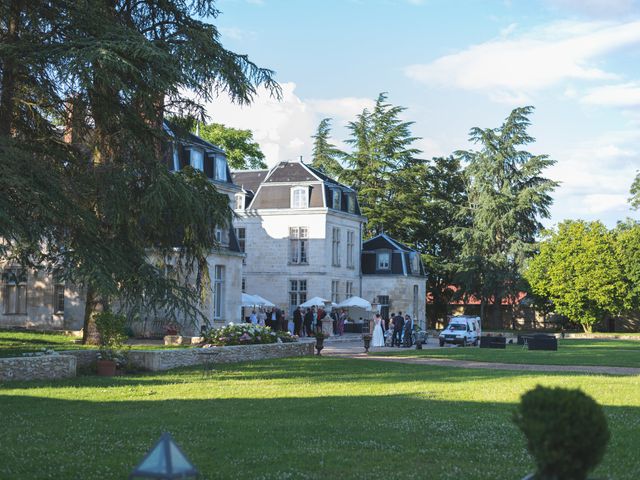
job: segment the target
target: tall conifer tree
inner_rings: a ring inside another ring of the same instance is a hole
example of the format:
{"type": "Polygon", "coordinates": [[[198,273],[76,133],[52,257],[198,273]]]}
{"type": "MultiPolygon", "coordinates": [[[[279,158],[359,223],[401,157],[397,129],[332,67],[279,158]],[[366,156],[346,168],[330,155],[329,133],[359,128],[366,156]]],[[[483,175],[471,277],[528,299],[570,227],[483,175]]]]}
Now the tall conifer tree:
{"type": "Polygon", "coordinates": [[[312,137],[314,141],[311,166],[317,169],[323,173],[335,179],[339,178],[343,170],[340,160],[346,155],[329,141],[331,133],[331,118],[324,118],[320,123],[316,132],[312,137]]]}

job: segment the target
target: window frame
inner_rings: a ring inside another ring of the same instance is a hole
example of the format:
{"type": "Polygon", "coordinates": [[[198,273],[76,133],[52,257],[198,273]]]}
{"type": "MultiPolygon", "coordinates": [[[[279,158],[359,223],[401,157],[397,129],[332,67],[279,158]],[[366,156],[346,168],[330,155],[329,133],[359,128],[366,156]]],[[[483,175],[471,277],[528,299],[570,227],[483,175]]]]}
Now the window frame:
{"type": "Polygon", "coordinates": [[[304,209],[309,208],[309,187],[303,186],[293,186],[290,191],[290,209],[304,209]],[[303,192],[303,205],[301,206],[296,204],[296,200],[300,200],[299,199],[296,194],[299,192],[303,192]]]}
{"type": "Polygon", "coordinates": [[[347,230],[347,258],[346,260],[347,264],[347,268],[351,269],[355,269],[354,253],[355,249],[355,231],[351,230],[347,230]]]}
{"type": "Polygon", "coordinates": [[[341,190],[337,189],[332,189],[332,209],[337,210],[341,210],[342,206],[342,194],[341,190]]]}
{"type": "Polygon", "coordinates": [[[222,320],[224,316],[224,290],[225,270],[224,265],[214,265],[213,297],[213,320],[222,320]]]}
{"type": "Polygon", "coordinates": [[[205,154],[204,150],[194,147],[190,147],[189,162],[190,166],[194,169],[204,172],[204,160],[205,154]],[[200,155],[199,159],[194,158],[194,152],[200,155]],[[199,160],[199,164],[196,166],[196,160],[199,160]]]}
{"type": "Polygon", "coordinates": [[[392,251],[390,250],[378,250],[380,251],[376,251],[376,270],[379,271],[390,271],[391,269],[392,255],[392,251]],[[385,255],[386,255],[388,259],[387,265],[385,266],[381,266],[381,264],[380,260],[384,254],[385,255]]]}
{"type": "Polygon", "coordinates": [[[3,269],[2,274],[3,302],[3,315],[27,315],[28,280],[27,273],[25,269],[17,267],[11,267],[3,269]],[[9,301],[12,297],[13,302],[9,301]]]}
{"type": "Polygon", "coordinates": [[[341,240],[341,229],[338,227],[332,227],[332,266],[337,267],[341,266],[340,246],[341,240]]]}
{"type": "Polygon", "coordinates": [[[289,258],[288,265],[308,265],[309,261],[309,238],[308,227],[298,226],[296,227],[289,227],[289,258]]]}
{"type": "Polygon", "coordinates": [[[228,182],[227,173],[227,160],[223,155],[217,154],[214,157],[214,176],[215,180],[223,182],[228,182]]]}

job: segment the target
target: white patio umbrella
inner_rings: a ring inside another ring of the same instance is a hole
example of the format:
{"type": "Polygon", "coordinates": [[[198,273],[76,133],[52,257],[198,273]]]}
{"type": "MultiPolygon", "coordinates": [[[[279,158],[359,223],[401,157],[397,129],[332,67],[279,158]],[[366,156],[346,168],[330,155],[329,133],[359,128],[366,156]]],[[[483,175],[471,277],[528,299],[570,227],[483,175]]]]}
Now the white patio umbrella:
{"type": "Polygon", "coordinates": [[[310,299],[301,304],[300,303],[300,307],[305,308],[310,308],[314,306],[320,306],[324,307],[326,303],[330,303],[330,301],[322,298],[320,297],[314,297],[310,299]]]}
{"type": "Polygon", "coordinates": [[[360,308],[367,311],[371,311],[371,303],[364,299],[357,296],[353,296],[349,298],[338,304],[338,308],[360,308]]]}
{"type": "Polygon", "coordinates": [[[253,297],[256,301],[256,305],[264,307],[275,307],[275,304],[268,300],[258,295],[253,295],[253,297]]]}
{"type": "Polygon", "coordinates": [[[260,304],[254,296],[244,293],[242,293],[242,307],[252,307],[260,304]]]}

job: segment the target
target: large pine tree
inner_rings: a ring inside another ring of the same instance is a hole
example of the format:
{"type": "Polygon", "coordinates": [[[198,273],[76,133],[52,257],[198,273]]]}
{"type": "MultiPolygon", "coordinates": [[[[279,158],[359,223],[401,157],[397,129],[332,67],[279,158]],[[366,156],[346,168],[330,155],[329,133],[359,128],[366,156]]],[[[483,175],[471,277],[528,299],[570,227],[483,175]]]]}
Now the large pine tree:
{"type": "Polygon", "coordinates": [[[416,157],[422,152],[411,145],[419,138],[410,135],[413,122],[401,121],[400,116],[406,109],[400,106],[395,106],[387,102],[387,95],[381,92],[372,111],[364,110],[348,127],[351,132],[351,137],[345,141],[353,147],[353,151],[345,157],[347,167],[339,178],[357,189],[361,210],[368,220],[365,232],[369,237],[384,231],[393,234],[399,230],[404,213],[398,210],[402,184],[399,174],[410,171],[413,165],[420,162],[416,157]]]}
{"type": "Polygon", "coordinates": [[[258,67],[247,58],[223,48],[216,27],[208,22],[219,14],[211,0],[167,2],[119,0],[75,1],[10,0],[2,3],[0,74],[2,86],[0,101],[0,165],[4,168],[0,196],[0,235],[5,241],[2,258],[48,268],[63,277],[86,287],[85,334],[89,331],[94,312],[109,307],[115,297],[122,305],[160,307],[169,316],[180,310],[194,319],[208,277],[206,257],[216,245],[213,226],[226,224],[230,218],[228,203],[200,173],[189,171],[176,175],[169,174],[164,163],[171,140],[161,127],[166,112],[203,116],[203,103],[222,91],[241,104],[250,102],[259,84],[279,95],[272,72],[258,67]],[[161,265],[149,261],[151,251],[157,259],[175,262],[183,268],[182,275],[167,277],[161,265]],[[189,279],[195,277],[198,288],[193,288],[189,279]]]}
{"type": "Polygon", "coordinates": [[[316,132],[312,137],[314,140],[314,145],[312,155],[312,161],[311,165],[323,173],[335,179],[339,178],[343,170],[340,160],[346,155],[330,142],[331,130],[331,118],[324,118],[321,121],[316,132]]]}
{"type": "Polygon", "coordinates": [[[533,254],[536,248],[536,238],[542,228],[540,220],[549,217],[549,208],[552,203],[551,193],[558,184],[542,176],[543,171],[555,163],[545,155],[534,155],[521,148],[535,141],[527,132],[533,107],[515,108],[499,128],[472,128],[469,139],[481,149],[456,152],[467,165],[465,170],[467,197],[459,216],[460,225],[455,228],[456,238],[462,246],[459,279],[466,294],[472,294],[481,299],[482,316],[489,301],[495,303],[494,314],[498,315],[502,299],[514,296],[520,288],[520,272],[525,259],[533,254]]]}

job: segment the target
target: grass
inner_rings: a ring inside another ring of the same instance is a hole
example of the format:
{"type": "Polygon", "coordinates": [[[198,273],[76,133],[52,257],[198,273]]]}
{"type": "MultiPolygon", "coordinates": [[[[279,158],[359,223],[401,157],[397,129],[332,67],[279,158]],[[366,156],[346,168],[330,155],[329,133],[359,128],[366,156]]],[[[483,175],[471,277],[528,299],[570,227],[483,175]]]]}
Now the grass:
{"type": "MultiPolygon", "coordinates": [[[[11,357],[20,357],[24,353],[36,352],[45,349],[51,349],[59,351],[64,350],[89,349],[95,349],[99,347],[92,345],[83,345],[75,343],[76,338],[59,333],[44,333],[33,331],[24,331],[0,330],[0,358],[11,357]]],[[[156,345],[132,345],[131,347],[137,350],[144,350],[170,348],[191,348],[187,345],[175,346],[166,346],[160,344],[156,345]]]]}
{"type": "Polygon", "coordinates": [[[111,378],[85,377],[55,382],[7,383],[0,385],[2,432],[0,436],[0,478],[42,479],[47,478],[124,479],[164,430],[171,433],[206,479],[415,479],[518,479],[534,469],[522,436],[510,420],[521,394],[539,384],[583,389],[604,406],[612,436],[606,456],[594,476],[629,480],[640,478],[637,450],[640,443],[640,383],[638,377],[595,376],[563,373],[543,375],[527,372],[472,370],[331,358],[308,357],[219,366],[207,376],[197,369],[111,378]]]}
{"type": "MultiPolygon", "coordinates": [[[[568,365],[600,365],[607,366],[640,367],[640,342],[632,340],[618,340],[596,339],[583,340],[573,339],[559,340],[558,351],[530,351],[518,345],[507,345],[506,349],[483,349],[471,347],[435,348],[427,348],[422,350],[408,349],[387,350],[370,353],[373,355],[390,355],[408,357],[424,357],[491,362],[499,362],[517,364],[568,365]]],[[[432,345],[438,339],[428,339],[432,345]]]]}

